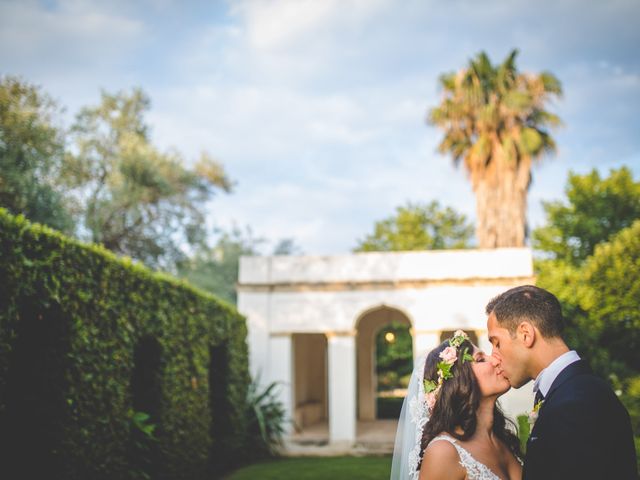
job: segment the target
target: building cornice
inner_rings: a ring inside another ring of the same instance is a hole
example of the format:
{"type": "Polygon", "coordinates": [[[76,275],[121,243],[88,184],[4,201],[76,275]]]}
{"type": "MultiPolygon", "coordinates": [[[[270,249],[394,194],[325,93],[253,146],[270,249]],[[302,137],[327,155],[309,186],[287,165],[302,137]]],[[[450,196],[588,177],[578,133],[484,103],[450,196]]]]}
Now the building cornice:
{"type": "Polygon", "coordinates": [[[518,277],[511,277],[447,279],[423,279],[371,281],[347,281],[325,282],[291,282],[269,283],[244,283],[236,285],[237,291],[245,293],[304,292],[333,292],[356,291],[391,290],[406,289],[422,289],[430,287],[457,286],[467,286],[471,287],[484,286],[502,286],[509,287],[527,284],[535,284],[535,276],[520,276],[518,277]]]}

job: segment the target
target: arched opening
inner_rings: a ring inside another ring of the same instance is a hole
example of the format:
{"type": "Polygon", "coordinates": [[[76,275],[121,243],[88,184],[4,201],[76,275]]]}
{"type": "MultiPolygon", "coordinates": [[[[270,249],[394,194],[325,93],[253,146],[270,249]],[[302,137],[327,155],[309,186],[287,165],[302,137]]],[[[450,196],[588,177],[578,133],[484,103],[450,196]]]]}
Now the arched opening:
{"type": "Polygon", "coordinates": [[[369,311],[362,315],[357,323],[357,408],[359,420],[374,420],[384,418],[397,418],[406,390],[402,386],[410,376],[413,366],[413,343],[411,333],[411,323],[407,315],[395,308],[384,306],[369,311]]]}
{"type": "Polygon", "coordinates": [[[67,400],[70,339],[70,321],[56,302],[44,307],[39,305],[37,300],[30,298],[20,302],[18,320],[14,333],[15,337],[9,357],[5,389],[6,409],[0,412],[0,455],[3,473],[9,478],[60,478],[64,477],[63,439],[64,425],[68,422],[69,406],[67,400]]]}
{"type": "Polygon", "coordinates": [[[296,430],[300,431],[319,424],[326,424],[328,412],[327,389],[327,339],[325,335],[320,333],[299,333],[292,336],[293,356],[294,399],[293,410],[294,423],[296,430]]]}
{"type": "Polygon", "coordinates": [[[377,333],[375,338],[376,376],[377,380],[376,403],[376,419],[398,419],[400,414],[403,400],[406,395],[413,368],[413,352],[412,337],[409,323],[395,321],[390,324],[383,326],[377,333]]]}
{"type": "Polygon", "coordinates": [[[148,478],[153,478],[157,476],[160,460],[154,437],[157,433],[157,428],[159,424],[162,392],[162,348],[156,337],[146,336],[140,339],[134,349],[134,366],[131,379],[132,403],[131,434],[130,439],[131,443],[130,456],[130,464],[134,470],[139,472],[148,478]]]}

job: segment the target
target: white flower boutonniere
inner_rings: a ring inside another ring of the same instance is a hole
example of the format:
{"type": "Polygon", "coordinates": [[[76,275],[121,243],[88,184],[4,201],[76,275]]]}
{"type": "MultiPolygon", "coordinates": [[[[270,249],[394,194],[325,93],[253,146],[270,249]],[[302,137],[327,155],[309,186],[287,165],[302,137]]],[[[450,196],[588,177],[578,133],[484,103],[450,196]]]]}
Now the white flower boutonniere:
{"type": "Polygon", "coordinates": [[[539,400],[534,406],[534,407],[528,416],[528,420],[530,427],[531,431],[538,417],[540,408],[541,408],[543,403],[544,403],[544,400],[539,400]]]}

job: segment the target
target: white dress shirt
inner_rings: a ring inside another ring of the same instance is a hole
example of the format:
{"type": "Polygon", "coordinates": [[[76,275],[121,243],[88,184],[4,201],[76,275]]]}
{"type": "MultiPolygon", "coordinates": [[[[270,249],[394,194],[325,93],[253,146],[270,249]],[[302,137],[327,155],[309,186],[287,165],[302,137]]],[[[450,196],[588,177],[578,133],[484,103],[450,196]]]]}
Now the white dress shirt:
{"type": "Polygon", "coordinates": [[[572,350],[563,354],[557,358],[538,374],[535,380],[533,388],[534,393],[539,390],[544,397],[547,395],[551,386],[561,371],[565,369],[570,364],[580,360],[579,354],[572,350]]]}

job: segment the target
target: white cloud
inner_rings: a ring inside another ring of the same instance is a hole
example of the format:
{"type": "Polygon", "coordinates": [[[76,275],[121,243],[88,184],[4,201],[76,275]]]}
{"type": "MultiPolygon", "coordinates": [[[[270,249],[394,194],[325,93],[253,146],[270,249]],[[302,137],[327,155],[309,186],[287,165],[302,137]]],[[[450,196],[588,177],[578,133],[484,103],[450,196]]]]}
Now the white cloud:
{"type": "Polygon", "coordinates": [[[297,50],[299,46],[319,37],[326,37],[341,28],[347,28],[359,25],[382,7],[385,2],[377,0],[249,0],[237,4],[234,11],[244,17],[247,28],[247,39],[252,48],[259,51],[280,51],[288,49],[297,50]]]}
{"type": "Polygon", "coordinates": [[[337,2],[331,0],[322,2],[311,0],[301,0],[295,1],[286,0],[282,1],[253,1],[245,3],[237,9],[246,17],[249,44],[256,50],[277,50],[284,47],[288,47],[293,42],[299,42],[304,36],[311,36],[330,19],[335,9],[337,2]]]}

